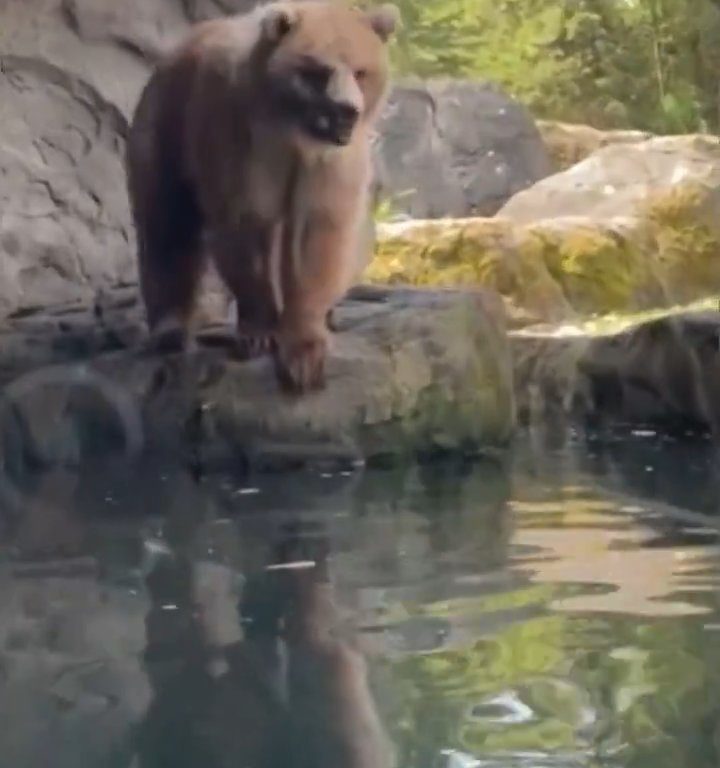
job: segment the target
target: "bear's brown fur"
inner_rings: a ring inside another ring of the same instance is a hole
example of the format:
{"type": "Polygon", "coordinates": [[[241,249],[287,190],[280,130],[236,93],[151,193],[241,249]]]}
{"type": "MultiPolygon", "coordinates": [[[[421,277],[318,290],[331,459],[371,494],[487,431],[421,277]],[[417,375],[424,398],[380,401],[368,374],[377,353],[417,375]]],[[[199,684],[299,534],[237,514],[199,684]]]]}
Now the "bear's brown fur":
{"type": "Polygon", "coordinates": [[[298,391],[323,386],[328,334],[325,317],[357,276],[358,241],[367,211],[370,164],[370,135],[387,87],[387,41],[395,29],[396,15],[392,5],[364,12],[329,0],[298,0],[261,6],[248,14],[198,24],[187,40],[161,62],[143,91],[131,127],[127,151],[128,187],[137,234],[141,289],[151,333],[159,348],[182,348],[187,340],[205,257],[211,256],[237,303],[238,335],[261,347],[274,338],[276,368],[281,384],[298,391]]]}

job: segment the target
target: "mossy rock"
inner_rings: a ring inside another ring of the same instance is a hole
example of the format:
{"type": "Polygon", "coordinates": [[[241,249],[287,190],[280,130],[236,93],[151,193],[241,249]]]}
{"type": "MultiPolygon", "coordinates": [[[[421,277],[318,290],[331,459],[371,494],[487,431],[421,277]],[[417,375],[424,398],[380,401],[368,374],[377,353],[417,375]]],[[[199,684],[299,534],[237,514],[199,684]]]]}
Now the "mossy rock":
{"type": "Polygon", "coordinates": [[[662,277],[664,292],[676,302],[692,301],[717,292],[720,287],[720,190],[697,182],[692,182],[651,196],[640,212],[641,220],[658,264],[658,274],[662,277]]]}
{"type": "Polygon", "coordinates": [[[494,289],[518,308],[524,308],[537,318],[548,317],[560,319],[570,311],[561,290],[548,270],[540,250],[520,247],[514,228],[510,222],[492,219],[453,219],[379,225],[375,256],[364,276],[370,283],[409,284],[415,286],[485,286],[494,289]]]}
{"type": "Polygon", "coordinates": [[[243,362],[232,360],[224,351],[201,346],[194,355],[155,357],[124,350],[95,357],[89,369],[98,381],[111,381],[130,397],[131,411],[139,415],[149,448],[155,453],[199,462],[204,466],[247,466],[254,469],[319,462],[355,462],[391,456],[398,461],[411,461],[417,456],[436,453],[503,453],[514,430],[514,399],[511,361],[501,302],[488,291],[408,290],[384,289],[369,297],[347,298],[335,311],[336,332],[326,364],[327,387],[295,397],[279,391],[270,357],[243,362]]]}
{"type": "Polygon", "coordinates": [[[421,221],[379,225],[375,256],[364,276],[370,282],[424,286],[487,285],[502,294],[513,316],[521,314],[528,320],[554,321],[615,312],[636,312],[700,299],[720,291],[720,189],[695,181],[650,194],[630,215],[597,221],[589,217],[562,217],[520,225],[504,218],[421,221]]]}
{"type": "Polygon", "coordinates": [[[580,162],[602,147],[614,144],[634,144],[646,140],[652,136],[648,132],[633,130],[601,130],[587,125],[566,123],[554,121],[538,120],[536,124],[552,161],[555,170],[560,171],[565,170],[580,162]]]}

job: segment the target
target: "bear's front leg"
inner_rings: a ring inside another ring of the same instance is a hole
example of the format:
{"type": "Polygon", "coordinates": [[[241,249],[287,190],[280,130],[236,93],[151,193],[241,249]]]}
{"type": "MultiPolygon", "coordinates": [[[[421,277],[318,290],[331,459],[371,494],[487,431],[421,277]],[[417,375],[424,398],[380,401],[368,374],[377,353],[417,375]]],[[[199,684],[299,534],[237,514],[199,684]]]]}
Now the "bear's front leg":
{"type": "Polygon", "coordinates": [[[236,341],[239,356],[243,359],[253,358],[270,352],[278,314],[278,303],[282,301],[275,262],[279,261],[277,238],[278,228],[248,218],[230,232],[215,235],[211,244],[219,274],[233,295],[236,306],[236,341]]]}
{"type": "Polygon", "coordinates": [[[354,225],[335,221],[329,216],[309,218],[302,254],[298,260],[286,254],[283,264],[284,305],[276,337],[275,362],[279,382],[286,391],[298,393],[325,387],[325,363],[329,344],[328,315],[335,304],[344,294],[353,276],[353,247],[355,234],[354,225]]]}

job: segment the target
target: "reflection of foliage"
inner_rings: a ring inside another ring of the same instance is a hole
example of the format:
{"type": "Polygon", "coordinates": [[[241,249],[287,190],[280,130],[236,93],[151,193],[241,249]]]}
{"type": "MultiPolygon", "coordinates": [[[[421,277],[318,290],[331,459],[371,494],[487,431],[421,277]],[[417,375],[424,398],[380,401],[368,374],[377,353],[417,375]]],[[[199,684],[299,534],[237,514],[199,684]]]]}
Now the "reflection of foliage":
{"type": "Polygon", "coordinates": [[[398,0],[405,24],[394,51],[399,70],[424,76],[459,75],[496,80],[542,115],[560,119],[584,121],[603,126],[628,125],[666,132],[684,132],[718,125],[720,102],[717,86],[720,64],[717,41],[720,34],[720,9],[714,0],[576,0],[398,0]]]}
{"type": "MultiPolygon", "coordinates": [[[[599,764],[613,752],[627,768],[676,768],[682,766],[713,768],[718,765],[718,748],[711,745],[720,720],[720,644],[714,642],[696,619],[639,622],[628,617],[579,618],[547,616],[506,627],[493,638],[483,639],[471,647],[406,658],[394,664],[393,671],[403,693],[403,713],[396,718],[396,736],[401,747],[401,766],[428,766],[440,749],[451,748],[486,757],[524,751],[572,753],[579,750],[596,756],[599,764]],[[520,702],[527,716],[512,723],[505,721],[487,705],[502,693],[520,702]]],[[[522,591],[510,595],[506,608],[525,598],[522,591]]]]}

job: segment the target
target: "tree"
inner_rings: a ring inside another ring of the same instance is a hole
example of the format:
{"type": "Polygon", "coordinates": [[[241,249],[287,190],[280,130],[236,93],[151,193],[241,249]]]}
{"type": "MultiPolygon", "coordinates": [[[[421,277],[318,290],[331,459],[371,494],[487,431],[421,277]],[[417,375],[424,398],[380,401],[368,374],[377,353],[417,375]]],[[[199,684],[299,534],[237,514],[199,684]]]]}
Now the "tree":
{"type": "Polygon", "coordinates": [[[599,127],[632,127],[662,132],[685,132],[720,128],[720,0],[481,0],[397,0],[405,23],[394,50],[395,61],[401,73],[422,76],[458,76],[495,81],[533,110],[536,116],[591,123],[599,127]]]}

